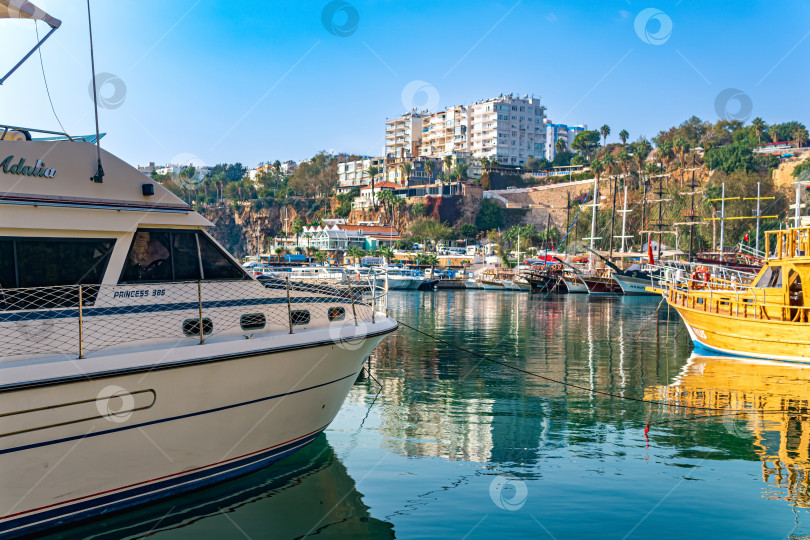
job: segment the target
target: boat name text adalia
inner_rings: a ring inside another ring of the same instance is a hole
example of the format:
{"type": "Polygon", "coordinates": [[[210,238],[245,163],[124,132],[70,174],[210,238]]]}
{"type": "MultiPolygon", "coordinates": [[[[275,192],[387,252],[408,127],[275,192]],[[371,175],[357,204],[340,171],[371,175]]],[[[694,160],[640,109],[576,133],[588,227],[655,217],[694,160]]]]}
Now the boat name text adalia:
{"type": "Polygon", "coordinates": [[[57,171],[53,168],[46,168],[44,161],[37,160],[35,166],[25,165],[26,158],[21,158],[17,164],[12,164],[15,158],[12,154],[3,160],[0,164],[0,168],[4,174],[13,174],[38,177],[47,178],[54,178],[57,171]]]}

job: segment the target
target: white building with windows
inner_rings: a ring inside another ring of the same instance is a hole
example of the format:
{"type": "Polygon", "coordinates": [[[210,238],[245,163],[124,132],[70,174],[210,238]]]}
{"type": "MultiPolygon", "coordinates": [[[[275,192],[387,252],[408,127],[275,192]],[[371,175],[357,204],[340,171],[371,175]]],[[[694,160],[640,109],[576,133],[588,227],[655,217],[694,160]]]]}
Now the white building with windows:
{"type": "Polygon", "coordinates": [[[377,179],[382,178],[385,166],[385,160],[381,157],[370,157],[359,160],[343,162],[338,163],[338,185],[337,192],[342,193],[349,192],[352,188],[366,186],[371,183],[371,178],[366,171],[372,166],[377,167],[379,171],[377,179]]]}
{"type": "Polygon", "coordinates": [[[385,147],[385,156],[391,158],[405,159],[417,156],[422,139],[423,121],[423,116],[427,115],[427,111],[421,112],[412,111],[392,120],[386,120],[385,147]]]}
{"type": "Polygon", "coordinates": [[[546,131],[545,144],[545,153],[543,157],[549,161],[552,161],[556,155],[556,142],[559,138],[565,140],[567,149],[569,152],[572,143],[577,134],[587,130],[587,125],[578,125],[570,126],[563,124],[555,124],[548,121],[545,126],[546,131]]]}
{"type": "Polygon", "coordinates": [[[501,165],[518,166],[523,165],[529,156],[540,157],[545,156],[545,141],[546,137],[545,120],[545,106],[540,105],[540,98],[526,96],[520,97],[511,94],[497,97],[475,103],[469,107],[471,122],[470,144],[469,149],[474,159],[486,158],[498,161],[501,165]]]}

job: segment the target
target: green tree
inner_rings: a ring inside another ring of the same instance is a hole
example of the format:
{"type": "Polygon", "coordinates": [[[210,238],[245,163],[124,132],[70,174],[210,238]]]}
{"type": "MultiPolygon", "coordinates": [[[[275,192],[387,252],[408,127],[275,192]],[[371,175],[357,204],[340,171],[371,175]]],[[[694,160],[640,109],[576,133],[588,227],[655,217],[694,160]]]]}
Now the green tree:
{"type": "Polygon", "coordinates": [[[757,136],[758,140],[758,144],[761,145],[762,143],[762,136],[766,128],[766,123],[761,117],[757,117],[752,120],[752,126],[757,136]]]}
{"type": "Polygon", "coordinates": [[[629,137],[629,133],[627,130],[623,129],[619,132],[619,137],[622,142],[623,145],[626,145],[629,137]]]}
{"type": "Polygon", "coordinates": [[[554,145],[555,153],[558,154],[565,152],[566,152],[567,148],[567,142],[565,138],[560,137],[555,141],[554,145]]]}
{"type": "Polygon", "coordinates": [[[590,160],[592,154],[599,146],[600,135],[598,131],[591,130],[587,130],[577,134],[571,144],[571,148],[585,155],[586,159],[590,160]]]}
{"type": "Polygon", "coordinates": [[[400,173],[401,171],[403,181],[403,185],[408,185],[409,179],[412,172],[412,163],[404,163],[400,168],[400,173]]]}
{"type": "Polygon", "coordinates": [[[603,145],[606,145],[606,137],[610,135],[611,131],[610,127],[606,124],[605,124],[600,127],[599,131],[603,139],[603,145]]]}
{"type": "Polygon", "coordinates": [[[394,252],[392,248],[388,246],[382,246],[379,250],[381,256],[385,259],[388,264],[393,260],[394,256],[394,252]]]}
{"type": "Polygon", "coordinates": [[[443,240],[452,238],[452,229],[436,220],[432,218],[419,217],[410,225],[410,231],[414,237],[424,242],[426,246],[429,241],[434,243],[443,240]]]}
{"type": "Polygon", "coordinates": [[[478,234],[478,229],[473,225],[468,223],[466,224],[462,224],[459,228],[459,233],[461,237],[467,239],[473,238],[478,234]]]}
{"type": "Polygon", "coordinates": [[[798,148],[804,147],[804,143],[808,138],[808,132],[806,128],[802,126],[801,127],[797,126],[791,133],[792,137],[796,142],[798,148]]]}
{"type": "Polygon", "coordinates": [[[429,181],[432,180],[435,169],[436,164],[435,163],[431,158],[426,158],[424,166],[425,172],[427,173],[429,181]]]}
{"type": "Polygon", "coordinates": [[[376,207],[375,186],[375,178],[380,172],[379,168],[375,166],[369,166],[364,172],[369,175],[370,179],[371,192],[372,198],[372,205],[376,207]]]}
{"type": "Polygon", "coordinates": [[[489,230],[498,229],[502,227],[504,223],[503,209],[496,203],[490,199],[483,199],[481,202],[481,206],[475,219],[475,225],[478,230],[489,230]]]}

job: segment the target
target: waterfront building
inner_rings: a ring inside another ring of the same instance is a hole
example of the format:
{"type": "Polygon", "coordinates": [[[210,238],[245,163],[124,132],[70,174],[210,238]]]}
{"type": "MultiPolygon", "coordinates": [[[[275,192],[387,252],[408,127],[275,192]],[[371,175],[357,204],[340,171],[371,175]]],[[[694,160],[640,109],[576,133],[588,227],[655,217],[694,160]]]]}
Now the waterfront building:
{"type": "Polygon", "coordinates": [[[447,108],[443,111],[437,112],[425,117],[423,121],[421,144],[418,155],[425,157],[441,157],[458,152],[468,152],[469,114],[467,107],[459,105],[447,108]]]}
{"type": "Polygon", "coordinates": [[[345,251],[352,247],[367,250],[374,250],[384,246],[393,247],[394,243],[400,239],[400,233],[391,225],[373,225],[363,224],[355,225],[337,224],[329,226],[305,227],[301,235],[299,235],[297,245],[304,249],[314,249],[322,251],[345,251]]]}
{"type": "Polygon", "coordinates": [[[566,141],[566,146],[569,151],[572,143],[577,134],[587,130],[587,125],[574,125],[570,126],[563,124],[554,124],[549,121],[545,125],[546,134],[545,135],[545,145],[544,158],[552,162],[556,154],[555,144],[558,139],[562,139],[566,141]]]}
{"type": "Polygon", "coordinates": [[[469,107],[471,122],[469,142],[469,150],[475,159],[485,158],[498,161],[501,165],[522,166],[529,157],[539,157],[545,154],[545,106],[541,106],[539,98],[526,96],[520,97],[510,94],[477,102],[469,107]]]}
{"type": "Polygon", "coordinates": [[[347,161],[338,163],[338,182],[337,193],[345,193],[356,187],[366,186],[370,184],[371,179],[366,170],[373,166],[379,168],[379,174],[378,178],[382,176],[385,165],[385,160],[381,157],[366,157],[362,159],[351,161],[347,161]]]}
{"type": "Polygon", "coordinates": [[[418,149],[422,140],[423,117],[428,113],[412,111],[392,120],[386,120],[385,147],[385,156],[391,158],[397,158],[402,159],[414,157],[418,155],[418,149]]]}

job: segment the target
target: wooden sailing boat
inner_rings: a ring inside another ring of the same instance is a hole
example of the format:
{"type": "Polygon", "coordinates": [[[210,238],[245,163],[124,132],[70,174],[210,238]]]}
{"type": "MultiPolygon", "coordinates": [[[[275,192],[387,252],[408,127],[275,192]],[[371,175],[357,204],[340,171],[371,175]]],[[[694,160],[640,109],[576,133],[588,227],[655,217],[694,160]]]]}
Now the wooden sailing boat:
{"type": "Polygon", "coordinates": [[[766,232],[766,253],[772,253],[750,285],[712,277],[705,267],[700,267],[689,276],[674,281],[664,292],[667,301],[681,316],[695,345],[711,351],[749,357],[810,363],[810,298],[806,298],[803,283],[810,283],[810,226],[766,232]]]}

